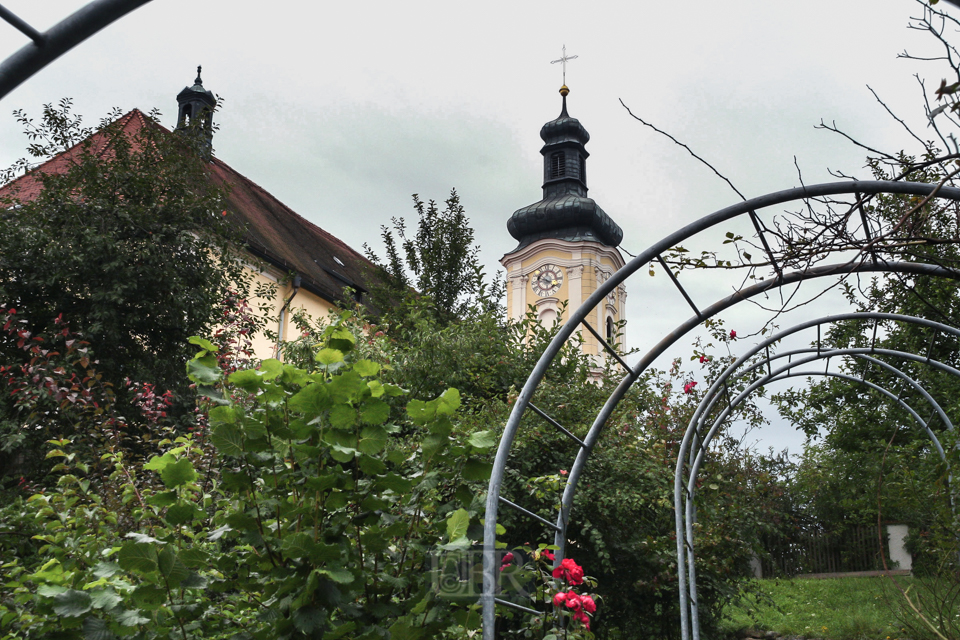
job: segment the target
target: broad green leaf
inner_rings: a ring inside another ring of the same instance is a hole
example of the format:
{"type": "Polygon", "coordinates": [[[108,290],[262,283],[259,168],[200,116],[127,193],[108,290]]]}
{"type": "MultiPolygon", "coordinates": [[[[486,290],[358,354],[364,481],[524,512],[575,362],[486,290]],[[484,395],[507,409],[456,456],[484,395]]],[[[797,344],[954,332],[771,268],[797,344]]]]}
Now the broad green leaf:
{"type": "Polygon", "coordinates": [[[221,455],[230,456],[241,456],[243,453],[243,436],[241,428],[235,424],[223,423],[213,427],[211,434],[210,441],[221,455]]]}
{"type": "Polygon", "coordinates": [[[211,342],[209,340],[195,336],[191,336],[193,337],[188,338],[188,343],[196,345],[203,349],[207,351],[214,352],[219,351],[219,348],[211,342]]]}
{"type": "Polygon", "coordinates": [[[404,494],[409,492],[412,488],[412,482],[394,473],[390,473],[385,476],[377,479],[375,486],[381,490],[391,490],[398,494],[404,494]]]}
{"type": "Polygon", "coordinates": [[[161,456],[154,456],[142,467],[146,470],[162,471],[166,466],[175,462],[176,458],[168,453],[161,456]]]}
{"type": "Polygon", "coordinates": [[[145,501],[149,504],[154,506],[163,507],[169,506],[176,503],[178,499],[176,491],[165,491],[167,492],[162,492],[146,497],[145,501]]]}
{"type": "Polygon", "coordinates": [[[409,417],[414,423],[421,426],[432,420],[436,412],[436,407],[423,401],[414,399],[408,403],[406,409],[409,417]]]}
{"type": "Polygon", "coordinates": [[[113,640],[116,636],[110,631],[108,623],[105,620],[91,616],[84,619],[82,626],[83,636],[84,640],[113,640]]]}
{"type": "Polygon", "coordinates": [[[438,545],[440,549],[451,551],[469,548],[472,544],[472,541],[465,536],[462,536],[446,544],[438,545]]]}
{"type": "Polygon", "coordinates": [[[336,349],[329,348],[325,348],[318,351],[316,355],[316,360],[321,364],[327,366],[344,361],[344,357],[342,352],[336,349]]]}
{"type": "Polygon", "coordinates": [[[230,383],[248,392],[254,392],[260,389],[264,386],[264,372],[254,369],[247,369],[232,373],[228,378],[230,383]]]}
{"type": "Polygon", "coordinates": [[[161,574],[172,588],[179,586],[180,582],[191,573],[179,558],[173,545],[167,545],[160,553],[158,559],[158,568],[161,574]]]}
{"type": "Polygon", "coordinates": [[[353,621],[349,621],[325,633],[322,640],[337,640],[352,631],[356,628],[356,623],[353,621]]]}
{"type": "Polygon", "coordinates": [[[328,569],[319,568],[315,570],[322,575],[323,575],[340,584],[348,584],[354,580],[354,576],[349,570],[341,569],[332,570],[328,569]]]}
{"type": "Polygon", "coordinates": [[[120,626],[127,627],[134,627],[149,623],[150,619],[141,615],[138,609],[135,609],[122,611],[114,617],[120,626]]]}
{"type": "Polygon", "coordinates": [[[465,536],[469,527],[470,515],[466,510],[461,508],[451,513],[446,522],[446,528],[449,541],[453,541],[465,536]]]}
{"type": "Polygon", "coordinates": [[[191,522],[202,517],[204,514],[203,510],[191,503],[180,503],[169,507],[164,517],[165,521],[173,526],[177,526],[191,522]]]}
{"type": "Polygon", "coordinates": [[[454,414],[459,407],[461,403],[459,391],[455,388],[449,388],[436,400],[437,404],[437,414],[450,416],[454,414]]]}
{"type": "Polygon", "coordinates": [[[107,588],[101,589],[93,589],[89,591],[92,601],[93,608],[110,610],[119,604],[122,600],[121,596],[112,589],[107,588]]]}
{"type": "Polygon", "coordinates": [[[340,558],[341,552],[339,545],[333,544],[316,543],[312,548],[310,558],[314,564],[323,564],[335,561],[340,558]]]}
{"type": "Polygon", "coordinates": [[[398,397],[406,394],[406,390],[396,385],[390,384],[383,384],[384,390],[387,396],[392,397],[398,397]]]}
{"type": "Polygon", "coordinates": [[[469,480],[480,481],[489,480],[492,469],[492,463],[473,459],[469,459],[464,465],[462,471],[463,478],[469,480]]]}
{"type": "Polygon", "coordinates": [[[155,609],[167,601],[167,591],[156,585],[148,583],[144,583],[139,586],[132,592],[131,596],[134,602],[140,607],[150,609],[155,609]]]}
{"type": "Polygon", "coordinates": [[[283,372],[283,365],[278,359],[268,359],[261,362],[260,369],[263,379],[268,380],[273,380],[280,376],[283,372]]]}
{"type": "Polygon", "coordinates": [[[51,598],[67,591],[66,587],[48,584],[43,584],[38,587],[37,592],[38,595],[51,598]]]}
{"type": "Polygon", "coordinates": [[[65,617],[76,617],[88,612],[92,607],[92,599],[89,593],[82,591],[71,589],[54,596],[53,609],[56,614],[65,617]]]}
{"type": "Polygon", "coordinates": [[[338,462],[345,463],[353,459],[353,458],[356,453],[356,449],[343,447],[339,445],[333,444],[330,451],[331,456],[338,462]]]}
{"type": "Polygon", "coordinates": [[[373,425],[379,425],[384,423],[389,417],[390,408],[388,404],[378,399],[372,398],[366,400],[361,407],[361,420],[364,424],[373,425]]]}
{"type": "Polygon", "coordinates": [[[489,430],[474,432],[467,440],[468,444],[478,449],[484,450],[496,446],[497,442],[494,433],[489,430]]]}
{"type": "Polygon", "coordinates": [[[203,356],[194,358],[188,361],[186,365],[188,377],[191,381],[203,385],[211,385],[221,380],[222,372],[216,357],[212,355],[208,354],[203,356]]]}
{"type": "Polygon", "coordinates": [[[315,630],[322,628],[326,620],[326,616],[323,609],[311,605],[307,605],[299,608],[294,611],[291,617],[297,630],[305,634],[310,634],[315,630]]]}
{"type": "Polygon", "coordinates": [[[347,329],[343,327],[330,327],[328,330],[329,339],[328,340],[330,347],[341,351],[345,353],[352,350],[356,342],[355,336],[347,329]]]}
{"type": "Polygon", "coordinates": [[[186,458],[182,458],[176,462],[168,465],[160,472],[163,483],[169,488],[174,488],[192,482],[197,478],[197,474],[190,460],[186,458]]]}
{"type": "Polygon", "coordinates": [[[373,398],[378,398],[384,395],[385,391],[383,384],[377,380],[370,380],[367,384],[373,398]]]}
{"type": "Polygon", "coordinates": [[[191,571],[181,582],[179,586],[182,589],[205,589],[208,583],[206,579],[195,571],[191,571]]]}
{"type": "Polygon", "coordinates": [[[369,360],[364,359],[355,363],[353,369],[363,377],[371,377],[377,374],[381,368],[379,364],[369,360]]]}
{"type": "Polygon", "coordinates": [[[391,640],[419,640],[423,634],[423,629],[405,618],[400,618],[389,628],[391,640]]]}
{"type": "Polygon", "coordinates": [[[281,545],[281,549],[284,555],[290,558],[297,559],[310,556],[315,545],[312,535],[302,532],[301,533],[289,534],[284,537],[281,545]]]}
{"type": "Polygon", "coordinates": [[[365,474],[375,476],[384,473],[387,468],[385,463],[378,459],[367,455],[360,455],[358,459],[358,464],[360,468],[365,474]]]}
{"type": "Polygon", "coordinates": [[[253,480],[243,471],[234,472],[232,471],[224,471],[221,475],[221,487],[226,490],[239,491],[245,491],[253,488],[253,480]]]}
{"type": "Polygon", "coordinates": [[[357,448],[362,452],[369,455],[376,455],[383,449],[386,444],[388,437],[386,430],[379,426],[367,426],[362,429],[359,442],[357,448]]]}
{"type": "Polygon", "coordinates": [[[208,566],[210,555],[202,549],[195,547],[188,547],[180,550],[179,555],[182,562],[189,568],[197,568],[208,566]]]}
{"type": "Polygon", "coordinates": [[[421,447],[423,455],[428,460],[445,447],[449,440],[445,435],[437,434],[431,434],[424,438],[421,444],[421,447]]]}
{"type": "Polygon", "coordinates": [[[224,423],[231,424],[236,424],[238,417],[238,412],[233,406],[218,406],[211,409],[208,414],[211,425],[216,425],[224,423]]]}
{"type": "Polygon", "coordinates": [[[106,561],[102,561],[95,566],[93,572],[94,577],[99,578],[109,578],[121,571],[121,567],[115,563],[106,561]]]}
{"type": "Polygon", "coordinates": [[[153,571],[157,569],[157,553],[154,547],[149,544],[137,542],[127,542],[121,548],[118,555],[118,563],[124,570],[144,574],[153,571]]]}
{"type": "Polygon", "coordinates": [[[351,429],[356,425],[357,417],[356,409],[348,404],[337,404],[330,409],[329,416],[330,424],[333,428],[340,429],[351,429]]]}
{"type": "Polygon", "coordinates": [[[330,398],[324,383],[318,383],[314,382],[309,384],[291,397],[288,403],[290,409],[311,417],[319,415],[330,407],[330,398]]]}
{"type": "Polygon", "coordinates": [[[129,538],[138,543],[162,545],[166,543],[148,535],[137,532],[130,532],[125,535],[126,538],[129,538]]]}
{"type": "Polygon", "coordinates": [[[332,472],[324,475],[305,479],[305,485],[311,489],[317,491],[325,491],[338,485],[338,476],[332,472]]]}

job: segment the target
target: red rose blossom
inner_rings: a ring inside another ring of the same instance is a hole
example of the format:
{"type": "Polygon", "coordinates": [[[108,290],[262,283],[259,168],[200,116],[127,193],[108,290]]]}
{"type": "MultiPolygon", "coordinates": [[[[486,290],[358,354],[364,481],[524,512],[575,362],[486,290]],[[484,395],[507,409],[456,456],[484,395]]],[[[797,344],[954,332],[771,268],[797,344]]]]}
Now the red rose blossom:
{"type": "Polygon", "coordinates": [[[736,339],[737,335],[736,331],[735,330],[731,330],[729,336],[732,339],[736,339]]]}
{"type": "Polygon", "coordinates": [[[589,613],[595,613],[596,609],[596,604],[592,597],[588,595],[584,595],[579,599],[581,599],[583,610],[589,613]]]}
{"type": "Polygon", "coordinates": [[[552,575],[555,578],[562,578],[567,581],[570,585],[578,585],[583,583],[583,569],[573,560],[569,558],[565,558],[558,567],[553,570],[552,575]]]}

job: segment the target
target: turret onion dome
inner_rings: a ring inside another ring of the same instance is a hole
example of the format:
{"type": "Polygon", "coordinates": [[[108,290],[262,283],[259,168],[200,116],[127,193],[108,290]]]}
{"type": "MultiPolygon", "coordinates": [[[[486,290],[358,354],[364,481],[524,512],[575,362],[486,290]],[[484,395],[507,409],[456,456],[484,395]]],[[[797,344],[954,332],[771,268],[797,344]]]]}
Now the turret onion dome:
{"type": "Polygon", "coordinates": [[[541,150],[544,160],[543,200],[515,211],[506,225],[510,234],[519,241],[518,250],[537,240],[551,238],[572,241],[592,241],[615,247],[621,243],[623,231],[587,194],[586,161],[589,154],[584,148],[591,136],[578,120],[568,115],[566,101],[569,90],[565,84],[560,91],[563,100],[561,113],[557,118],[543,125],[540,135],[545,144],[541,150]]]}

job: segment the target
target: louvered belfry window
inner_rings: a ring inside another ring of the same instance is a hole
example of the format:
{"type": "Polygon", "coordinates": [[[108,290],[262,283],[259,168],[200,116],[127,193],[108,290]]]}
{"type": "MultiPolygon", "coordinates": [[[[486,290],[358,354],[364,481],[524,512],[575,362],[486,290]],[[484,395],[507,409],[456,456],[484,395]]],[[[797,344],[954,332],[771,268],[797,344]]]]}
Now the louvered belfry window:
{"type": "Polygon", "coordinates": [[[550,178],[558,178],[565,175],[565,151],[558,151],[551,154],[550,161],[550,178]]]}

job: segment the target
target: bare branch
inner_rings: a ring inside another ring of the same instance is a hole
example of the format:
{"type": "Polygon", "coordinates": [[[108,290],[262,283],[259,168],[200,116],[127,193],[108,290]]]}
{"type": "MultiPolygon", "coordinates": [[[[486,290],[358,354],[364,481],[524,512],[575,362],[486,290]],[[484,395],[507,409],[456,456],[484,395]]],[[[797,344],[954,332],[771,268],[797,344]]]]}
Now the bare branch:
{"type": "Polygon", "coordinates": [[[676,144],[684,148],[696,159],[708,167],[719,177],[727,183],[742,200],[746,200],[745,196],[735,187],[731,181],[722,174],[712,165],[704,159],[692,151],[689,146],[679,141],[671,135],[659,129],[655,126],[645,121],[641,118],[633,113],[629,107],[620,99],[621,105],[626,109],[630,116],[642,123],[642,124],[667,137],[676,144]]]}

